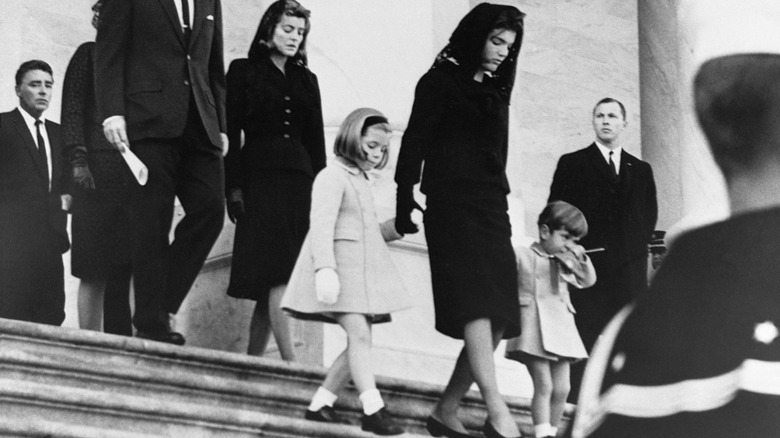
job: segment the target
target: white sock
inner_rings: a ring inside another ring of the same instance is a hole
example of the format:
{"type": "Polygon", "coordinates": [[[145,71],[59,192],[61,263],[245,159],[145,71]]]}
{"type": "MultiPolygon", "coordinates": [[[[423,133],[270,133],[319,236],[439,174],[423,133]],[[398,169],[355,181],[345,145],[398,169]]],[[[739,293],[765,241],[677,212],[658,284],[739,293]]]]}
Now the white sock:
{"type": "Polygon", "coordinates": [[[376,389],[372,389],[364,392],[359,395],[359,398],[362,403],[363,407],[363,411],[365,415],[372,415],[382,409],[385,405],[382,399],[380,392],[376,389]]]}
{"type": "Polygon", "coordinates": [[[320,386],[315,393],[310,404],[308,408],[310,411],[315,412],[326,406],[332,407],[338,396],[327,389],[321,386],[320,386]]]}
{"type": "Polygon", "coordinates": [[[537,438],[550,436],[552,427],[550,423],[542,423],[544,424],[535,425],[534,427],[534,431],[535,435],[537,438]]]}
{"type": "Polygon", "coordinates": [[[550,435],[555,436],[557,437],[558,431],[558,427],[553,427],[552,425],[549,429],[550,435]]]}

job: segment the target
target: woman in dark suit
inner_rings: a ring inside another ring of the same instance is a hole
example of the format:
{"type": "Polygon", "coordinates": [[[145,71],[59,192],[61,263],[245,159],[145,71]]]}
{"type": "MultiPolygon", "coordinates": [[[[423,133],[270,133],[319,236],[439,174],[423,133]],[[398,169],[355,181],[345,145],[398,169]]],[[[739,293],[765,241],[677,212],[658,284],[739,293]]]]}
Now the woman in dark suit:
{"type": "MultiPolygon", "coordinates": [[[[132,327],[129,294],[131,271],[127,207],[132,176],[118,151],[105,139],[100,121],[96,118],[93,64],[94,42],[88,42],[81,45],[72,57],[65,74],[62,104],[62,134],[65,156],[71,163],[73,184],[70,190],[73,195],[71,273],[81,279],[78,294],[79,327],[97,331],[132,336],[132,327]]],[[[93,26],[97,27],[103,6],[108,0],[99,0],[93,6],[93,26]]]]}
{"type": "Polygon", "coordinates": [[[272,330],[283,360],[293,361],[295,356],[287,319],[279,305],[288,280],[308,229],[311,190],[313,178],[326,165],[321,101],[317,78],[308,68],[305,48],[306,38],[310,28],[309,11],[293,0],[279,0],[271,5],[262,18],[246,59],[232,61],[227,76],[227,122],[230,150],[225,160],[228,216],[236,225],[231,274],[228,295],[257,301],[251,324],[248,354],[263,355],[272,330]],[[246,143],[241,147],[242,130],[246,143]]]}
{"type": "Polygon", "coordinates": [[[443,396],[428,420],[428,429],[434,436],[445,435],[450,437],[469,436],[456,415],[460,401],[474,380],[478,384],[490,415],[483,430],[488,437],[519,436],[517,427],[497,388],[493,352],[501,338],[519,335],[516,263],[510,239],[511,228],[507,212],[509,187],[505,171],[508,146],[508,109],[523,32],[523,14],[514,7],[482,3],[463,18],[431,68],[418,82],[411,116],[403,138],[395,178],[398,185],[396,227],[400,233],[416,232],[417,228],[410,218],[411,211],[418,207],[413,198],[413,185],[420,181],[421,165],[425,162],[420,190],[428,196],[424,218],[431,270],[437,330],[451,337],[464,340],[465,344],[443,396]]]}

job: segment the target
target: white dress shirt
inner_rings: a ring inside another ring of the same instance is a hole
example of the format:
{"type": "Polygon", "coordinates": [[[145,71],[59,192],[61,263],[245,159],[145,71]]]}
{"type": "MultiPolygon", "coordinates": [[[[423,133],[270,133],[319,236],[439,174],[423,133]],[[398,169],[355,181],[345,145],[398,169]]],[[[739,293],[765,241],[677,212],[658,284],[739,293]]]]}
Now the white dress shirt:
{"type": "Polygon", "coordinates": [[[613,152],[612,156],[612,160],[615,164],[616,172],[619,176],[620,171],[621,155],[622,151],[622,147],[619,146],[613,149],[608,148],[597,141],[595,143],[599,149],[605,160],[605,162],[609,163],[609,152],[613,152]]]}
{"type": "MultiPolygon", "coordinates": [[[[49,190],[51,190],[52,160],[51,148],[45,122],[47,120],[42,116],[38,119],[42,122],[40,125],[40,131],[44,141],[44,146],[46,151],[49,180],[48,182],[49,186],[49,190]]],[[[33,143],[37,145],[37,132],[35,122],[37,121],[32,116],[21,107],[16,107],[22,115],[25,122],[30,132],[33,143]]]]}
{"type": "Polygon", "coordinates": [[[195,0],[174,0],[177,11],[182,29],[184,32],[184,23],[182,9],[182,1],[187,1],[188,2],[190,30],[192,30],[192,26],[194,22],[194,7],[195,0]]]}

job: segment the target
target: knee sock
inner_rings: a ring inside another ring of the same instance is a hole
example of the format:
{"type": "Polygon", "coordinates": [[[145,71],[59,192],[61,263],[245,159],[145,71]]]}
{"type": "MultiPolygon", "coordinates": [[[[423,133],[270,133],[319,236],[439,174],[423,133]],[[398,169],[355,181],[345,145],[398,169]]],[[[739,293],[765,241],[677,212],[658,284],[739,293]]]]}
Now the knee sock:
{"type": "Polygon", "coordinates": [[[535,436],[536,438],[549,437],[552,433],[552,427],[550,423],[542,423],[544,424],[535,425],[534,428],[535,436]]]}
{"type": "Polygon", "coordinates": [[[551,436],[556,437],[558,433],[558,427],[553,427],[552,425],[549,429],[549,432],[551,436]]]}
{"type": "Polygon", "coordinates": [[[359,395],[359,399],[361,400],[363,406],[363,410],[365,415],[372,415],[380,410],[385,406],[380,393],[377,389],[372,389],[364,392],[359,395]]]}
{"type": "Polygon", "coordinates": [[[310,411],[315,412],[321,409],[325,406],[332,407],[338,396],[327,389],[321,386],[320,386],[315,393],[310,404],[308,408],[310,411]]]}

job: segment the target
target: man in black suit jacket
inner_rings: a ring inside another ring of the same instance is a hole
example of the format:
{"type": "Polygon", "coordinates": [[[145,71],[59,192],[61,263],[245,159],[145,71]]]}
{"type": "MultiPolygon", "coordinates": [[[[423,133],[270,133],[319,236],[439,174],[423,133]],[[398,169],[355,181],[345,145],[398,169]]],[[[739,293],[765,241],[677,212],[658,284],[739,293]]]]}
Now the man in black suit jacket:
{"type": "Polygon", "coordinates": [[[97,107],[107,139],[119,149],[129,146],[150,170],[147,186],[137,188],[131,207],[131,225],[134,235],[133,266],[136,306],[133,320],[140,337],[182,345],[185,338],[170,329],[169,315],[177,312],[219,233],[224,219],[224,177],[222,157],[227,147],[224,99],[225,95],[221,7],[220,0],[124,0],[107,2],[103,8],[95,46],[95,63],[97,107]],[[174,197],[178,197],[187,215],[176,227],[174,242],[169,243],[168,237],[172,221],[174,197]]]}
{"type": "MultiPolygon", "coordinates": [[[[557,165],[550,191],[549,201],[562,200],[577,206],[584,213],[589,225],[589,234],[580,241],[586,249],[604,249],[590,254],[599,279],[593,287],[572,292],[572,301],[577,312],[575,319],[585,346],[589,352],[604,327],[619,310],[647,288],[647,267],[648,245],[657,220],[656,191],[651,166],[623,150],[620,144],[620,135],[627,125],[625,109],[622,103],[612,98],[604,98],[593,109],[593,125],[597,139],[588,147],[562,156],[557,165]]],[[[572,367],[572,389],[569,400],[576,401],[577,391],[585,363],[572,367]]]]}
{"type": "Polygon", "coordinates": [[[64,277],[62,255],[70,247],[66,229],[66,216],[61,198],[62,159],[59,125],[44,118],[43,113],[48,107],[52,94],[52,68],[45,61],[33,60],[22,64],[16,73],[16,93],[19,98],[19,108],[0,114],[0,317],[56,325],[60,325],[64,319],[64,277]]]}

